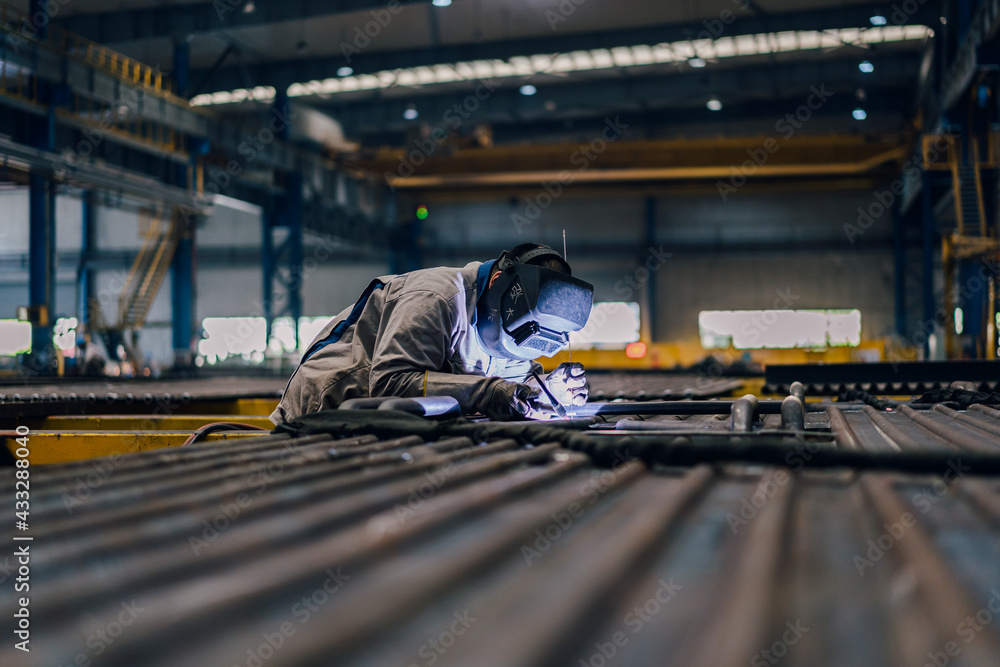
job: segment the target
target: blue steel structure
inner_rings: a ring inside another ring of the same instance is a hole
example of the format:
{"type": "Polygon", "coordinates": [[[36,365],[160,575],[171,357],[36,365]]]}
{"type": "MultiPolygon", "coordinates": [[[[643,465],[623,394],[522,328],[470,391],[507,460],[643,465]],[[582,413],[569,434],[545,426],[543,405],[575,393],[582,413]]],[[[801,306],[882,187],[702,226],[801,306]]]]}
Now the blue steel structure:
{"type": "MultiPolygon", "coordinates": [[[[263,284],[263,303],[262,311],[266,326],[266,340],[270,340],[271,326],[275,317],[291,317],[295,341],[299,339],[299,320],[302,315],[302,283],[305,278],[303,271],[304,253],[303,225],[305,212],[302,174],[284,172],[284,194],[273,198],[263,213],[261,257],[263,284]],[[278,230],[285,230],[284,238],[277,242],[278,230]]],[[[288,95],[282,90],[277,92],[273,104],[273,111],[283,118],[288,118],[290,113],[288,95]]],[[[290,137],[291,128],[289,123],[282,123],[276,137],[287,142],[290,137]]]]}
{"type": "MultiPolygon", "coordinates": [[[[646,332],[650,343],[659,340],[657,333],[658,313],[657,286],[657,278],[655,274],[650,276],[645,285],[645,307],[647,326],[646,332]]],[[[652,196],[647,196],[645,204],[645,244],[642,254],[643,258],[650,249],[656,247],[656,218],[657,214],[656,207],[656,198],[652,196]]]]}
{"type": "MultiPolygon", "coordinates": [[[[32,350],[26,363],[27,369],[36,374],[48,374],[53,372],[52,329],[54,310],[55,274],[55,216],[54,195],[51,182],[44,173],[32,170],[29,176],[29,302],[35,315],[32,325],[32,350]]],[[[48,82],[36,79],[38,101],[47,105],[47,115],[29,118],[29,141],[33,147],[52,152],[55,146],[55,110],[48,82]]],[[[30,0],[30,13],[44,12],[45,0],[30,0]]],[[[47,23],[36,27],[43,38],[47,31],[47,23]]]]}
{"type": "MultiPolygon", "coordinates": [[[[175,369],[193,365],[193,348],[195,308],[195,221],[193,217],[174,211],[175,223],[179,225],[177,232],[179,236],[171,267],[171,291],[172,341],[175,369]]],[[[174,79],[179,91],[187,87],[189,64],[189,48],[187,42],[174,42],[174,79]]],[[[193,174],[196,166],[195,153],[190,145],[191,160],[189,164],[175,166],[176,186],[193,189],[189,172],[193,174]]]]}
{"type": "Polygon", "coordinates": [[[893,206],[891,213],[893,226],[893,274],[894,296],[894,331],[896,335],[901,337],[906,335],[906,297],[905,290],[906,268],[905,231],[904,216],[900,213],[899,206],[893,206]]]}
{"type": "MultiPolygon", "coordinates": [[[[939,247],[939,243],[934,214],[932,190],[931,184],[932,180],[931,174],[925,172],[923,176],[922,209],[922,271],[923,319],[926,326],[932,325],[936,320],[937,300],[934,288],[934,269],[935,247],[939,247]]],[[[928,352],[925,342],[925,352],[928,352]]]]}
{"type": "Polygon", "coordinates": [[[91,312],[90,307],[93,294],[93,270],[89,267],[93,252],[96,246],[96,227],[94,193],[90,191],[84,191],[81,196],[81,234],[82,246],[77,270],[78,304],[79,322],[85,326],[91,322],[91,312]]]}

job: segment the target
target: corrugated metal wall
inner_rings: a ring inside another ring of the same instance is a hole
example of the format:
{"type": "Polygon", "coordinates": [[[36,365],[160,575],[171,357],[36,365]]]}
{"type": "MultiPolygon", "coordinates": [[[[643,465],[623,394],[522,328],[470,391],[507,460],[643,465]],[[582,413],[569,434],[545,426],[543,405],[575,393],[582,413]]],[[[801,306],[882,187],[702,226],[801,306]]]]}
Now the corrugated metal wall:
{"type": "Polygon", "coordinates": [[[873,195],[863,190],[766,193],[747,185],[724,201],[715,191],[655,198],[656,229],[652,245],[646,238],[646,198],[567,195],[557,198],[528,224],[516,225],[512,216],[525,215],[526,204],[520,197],[488,202],[432,203],[424,228],[428,237],[426,264],[458,264],[482,257],[470,251],[495,251],[525,241],[541,241],[561,248],[562,228],[567,230],[570,257],[576,274],[595,284],[596,300],[633,300],[645,305],[645,261],[657,252],[670,255],[654,273],[658,307],[656,332],[661,341],[697,337],[697,312],[707,309],[757,309],[782,308],[857,308],[862,310],[863,336],[876,337],[888,334],[892,324],[892,227],[889,215],[877,220],[852,244],[844,226],[857,223],[859,207],[868,207],[873,195]],[[793,295],[790,305],[781,303],[780,295],[793,295]]]}

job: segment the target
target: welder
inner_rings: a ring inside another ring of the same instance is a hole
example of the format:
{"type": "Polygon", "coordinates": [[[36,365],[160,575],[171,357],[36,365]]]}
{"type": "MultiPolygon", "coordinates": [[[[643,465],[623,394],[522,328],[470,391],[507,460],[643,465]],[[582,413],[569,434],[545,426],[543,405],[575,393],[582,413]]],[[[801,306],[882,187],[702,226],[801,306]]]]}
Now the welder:
{"type": "Polygon", "coordinates": [[[479,413],[498,420],[519,419],[547,404],[549,395],[561,406],[582,406],[588,398],[583,364],[563,363],[546,377],[537,376],[542,366],[534,359],[553,355],[567,343],[569,332],[580,330],[588,321],[593,301],[593,286],[575,277],[563,256],[549,246],[528,242],[503,253],[495,260],[470,263],[461,268],[439,267],[373,279],[356,302],[329,322],[310,345],[285,389],[280,404],[270,417],[274,423],[292,420],[301,415],[334,408],[351,398],[453,396],[466,414],[479,413]],[[544,392],[537,381],[546,383],[544,392]]]}

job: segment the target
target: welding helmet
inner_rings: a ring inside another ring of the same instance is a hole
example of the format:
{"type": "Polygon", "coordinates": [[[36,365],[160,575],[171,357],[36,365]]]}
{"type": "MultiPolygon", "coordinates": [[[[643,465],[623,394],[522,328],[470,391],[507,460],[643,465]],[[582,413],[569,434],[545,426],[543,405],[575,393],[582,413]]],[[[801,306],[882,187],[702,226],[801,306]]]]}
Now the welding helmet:
{"type": "Polygon", "coordinates": [[[516,257],[510,257],[506,251],[500,255],[494,268],[500,272],[478,300],[476,324],[480,339],[488,353],[494,356],[520,360],[530,360],[543,356],[552,356],[568,342],[568,333],[582,329],[589,318],[593,301],[593,285],[569,275],[569,266],[555,250],[545,245],[527,251],[516,257]],[[558,260],[568,272],[564,273],[528,262],[550,259],[558,260]]]}

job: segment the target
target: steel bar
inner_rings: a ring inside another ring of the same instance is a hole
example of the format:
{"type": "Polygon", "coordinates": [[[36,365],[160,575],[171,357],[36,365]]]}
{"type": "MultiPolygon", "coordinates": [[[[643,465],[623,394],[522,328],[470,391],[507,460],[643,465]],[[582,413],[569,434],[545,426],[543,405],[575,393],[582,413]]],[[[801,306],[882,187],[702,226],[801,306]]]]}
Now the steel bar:
{"type": "MultiPolygon", "coordinates": [[[[198,571],[206,572],[239,562],[244,554],[252,552],[257,559],[304,538],[405,503],[423,477],[424,470],[418,470],[390,484],[369,484],[342,495],[316,488],[325,500],[317,503],[310,495],[274,500],[265,496],[250,506],[228,528],[216,530],[221,534],[209,544],[205,539],[201,521],[212,519],[217,513],[191,516],[189,521],[158,526],[147,535],[130,540],[126,532],[108,534],[94,548],[67,555],[63,549],[43,561],[45,568],[65,575],[51,581],[52,597],[52,608],[42,602],[48,618],[57,619],[71,613],[75,607],[85,608],[108,596],[108,585],[139,589],[145,581],[162,585],[186,576],[192,553],[191,536],[199,536],[202,542],[196,555],[198,571]],[[85,580],[80,580],[81,565],[88,556],[129,548],[129,559],[114,569],[111,580],[103,581],[102,568],[87,567],[95,572],[85,580]],[[268,535],[268,544],[261,544],[261,535],[268,535]],[[65,567],[67,559],[74,562],[72,570],[65,567]]],[[[448,470],[437,491],[447,491],[521,464],[538,462],[550,458],[554,446],[514,452],[458,464],[448,470]]],[[[455,457],[442,457],[437,466],[456,463],[455,457]]]]}
{"type": "Polygon", "coordinates": [[[907,406],[902,406],[899,412],[923,428],[937,435],[954,446],[968,450],[986,453],[1000,453],[1000,439],[982,431],[978,431],[958,423],[951,428],[947,425],[938,422],[926,415],[918,413],[907,406]]]}
{"type": "Polygon", "coordinates": [[[1000,410],[993,409],[985,406],[975,404],[970,406],[969,410],[978,412],[984,415],[991,417],[995,419],[1000,419],[1000,410]]]}
{"type": "MultiPolygon", "coordinates": [[[[859,470],[889,470],[914,473],[937,473],[956,460],[956,450],[948,449],[913,451],[846,451],[814,439],[809,439],[786,432],[779,434],[734,434],[729,437],[714,435],[711,431],[679,436],[673,433],[652,435],[638,432],[629,435],[615,434],[603,435],[599,438],[569,439],[568,446],[589,453],[600,466],[623,455],[632,456],[644,461],[672,466],[688,466],[703,463],[721,463],[736,462],[777,465],[788,465],[792,463],[801,468],[825,469],[830,468],[851,468],[859,470]]],[[[1000,455],[975,452],[962,453],[961,460],[968,475],[983,476],[1000,474],[1000,455]]]]}
{"type": "MultiPolygon", "coordinates": [[[[148,481],[146,476],[136,480],[136,485],[124,476],[120,481],[111,475],[106,486],[91,496],[81,510],[89,511],[123,502],[147,501],[186,489],[195,488],[229,479],[247,479],[268,469],[268,459],[280,470],[302,468],[313,468],[327,463],[327,472],[355,469],[370,466],[398,463],[399,454],[385,453],[343,459],[330,455],[328,443],[320,442],[305,447],[303,452],[291,449],[287,452],[278,452],[276,456],[269,455],[266,461],[247,459],[237,465],[220,465],[203,470],[195,470],[185,475],[168,475],[148,481]]],[[[58,506],[62,503],[60,496],[51,493],[41,502],[43,511],[58,506]]],[[[423,442],[413,435],[407,442],[412,444],[423,442]]]]}
{"type": "Polygon", "coordinates": [[[930,449],[957,449],[957,446],[949,441],[934,434],[920,438],[918,434],[910,432],[906,430],[907,423],[898,423],[886,413],[880,412],[867,405],[863,411],[874,423],[879,430],[888,438],[890,438],[899,449],[905,451],[926,451],[930,449]]]}
{"type": "Polygon", "coordinates": [[[779,588],[781,554],[795,487],[795,477],[791,475],[787,483],[780,483],[775,479],[776,470],[769,470],[761,477],[759,490],[769,500],[744,534],[744,543],[739,549],[742,554],[735,568],[727,573],[726,581],[719,584],[716,594],[716,613],[681,646],[670,661],[670,665],[697,666],[735,665],[744,663],[762,646],[767,644],[769,635],[776,624],[774,591],[779,588]],[[765,491],[770,485],[776,489],[773,493],[765,491]]]}
{"type": "MultiPolygon", "coordinates": [[[[890,553],[891,557],[898,560],[901,567],[909,570],[916,579],[916,598],[921,606],[921,610],[933,623],[933,633],[906,637],[910,659],[924,660],[927,655],[933,655],[955,639],[956,628],[961,628],[968,618],[974,618],[981,607],[971,596],[962,582],[954,573],[945,557],[908,507],[903,504],[887,478],[879,475],[863,475],[859,482],[882,524],[879,530],[888,525],[905,525],[905,535],[896,540],[890,553]]],[[[1000,635],[992,628],[988,628],[973,642],[964,643],[961,657],[970,664],[992,664],[1000,653],[1000,635]]]]}
{"type": "MultiPolygon", "coordinates": [[[[679,415],[704,415],[730,412],[735,401],[719,400],[683,400],[685,401],[590,402],[583,406],[574,406],[574,412],[577,417],[600,415],[633,415],[637,414],[648,415],[670,414],[679,415]]],[[[758,414],[780,414],[781,400],[758,400],[758,414]]],[[[809,411],[822,412],[826,408],[813,404],[808,404],[805,408],[809,411]]],[[[843,407],[850,407],[849,403],[843,407]]]]}
{"type": "Polygon", "coordinates": [[[445,656],[442,665],[474,665],[485,656],[504,656],[504,661],[514,665],[553,665],[566,656],[566,640],[572,641],[574,628],[586,627],[595,611],[602,608],[653,549],[670,536],[672,527],[713,481],[714,473],[707,465],[689,470],[679,479],[648,475],[632,485],[598,521],[572,527],[556,548],[549,551],[515,582],[502,582],[482,607],[478,624],[472,629],[469,639],[445,656]],[[566,592],[562,595],[539,597],[533,594],[549,587],[566,592]],[[511,646],[511,637],[517,637],[517,642],[511,646]],[[598,570],[602,576],[589,576],[598,570]]]}
{"type": "Polygon", "coordinates": [[[985,431],[995,436],[1000,436],[1000,424],[981,415],[972,415],[960,412],[944,405],[939,404],[934,406],[934,410],[981,431],[985,431]]]}
{"type": "MultiPolygon", "coordinates": [[[[347,552],[361,558],[355,536],[337,535],[321,550],[306,549],[291,562],[286,558],[270,563],[257,563],[233,569],[212,581],[224,610],[236,599],[250,600],[260,595],[296,597],[296,586],[311,586],[321,568],[334,564],[353,574],[353,584],[339,592],[337,599],[318,610],[314,619],[282,653],[287,664],[317,664],[352,647],[407,614],[433,596],[514,551],[538,529],[550,524],[553,512],[563,512],[580,499],[579,479],[559,483],[539,495],[510,503],[492,512],[490,533],[453,545],[449,558],[443,561],[438,553],[425,549],[407,554],[408,567],[401,567],[402,555],[383,558],[372,570],[359,574],[360,562],[336,556],[347,552]]],[[[141,635],[121,655],[112,646],[108,657],[116,664],[126,663],[142,645],[141,655],[149,655],[149,647],[161,647],[165,651],[146,664],[150,667],[173,664],[229,664],[229,660],[239,661],[245,653],[245,646],[270,626],[270,618],[240,618],[240,632],[222,637],[192,633],[214,608],[192,599],[197,590],[195,582],[166,590],[148,603],[157,623],[150,629],[157,642],[147,644],[141,635]]],[[[612,485],[616,488],[632,484],[646,469],[635,462],[622,467],[612,485]]],[[[377,549],[381,540],[365,542],[377,549]]]]}
{"type": "MultiPolygon", "coordinates": [[[[291,471],[286,475],[280,470],[259,476],[253,475],[222,484],[180,492],[158,501],[135,504],[121,504],[104,511],[75,515],[45,517],[45,522],[36,534],[55,539],[71,534],[94,533],[97,529],[130,524],[141,519],[151,520],[163,518],[175,512],[190,512],[201,506],[216,512],[220,507],[238,502],[241,494],[258,496],[265,491],[269,491],[269,501],[278,493],[287,495],[291,499],[314,493],[321,494],[358,487],[433,468],[439,462],[434,456],[416,457],[411,455],[410,459],[400,459],[407,464],[398,468],[377,466],[359,471],[348,469],[349,476],[339,476],[328,467],[318,466],[313,469],[291,471]]],[[[425,446],[427,450],[442,453],[449,460],[446,452],[465,451],[470,457],[495,450],[475,449],[467,438],[458,438],[425,446]]],[[[397,449],[399,442],[387,441],[384,446],[397,449]]],[[[371,446],[373,452],[381,450],[382,442],[371,446]]]]}

